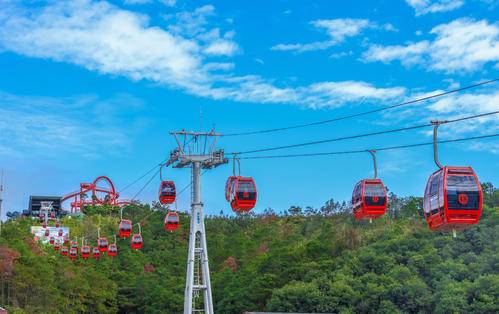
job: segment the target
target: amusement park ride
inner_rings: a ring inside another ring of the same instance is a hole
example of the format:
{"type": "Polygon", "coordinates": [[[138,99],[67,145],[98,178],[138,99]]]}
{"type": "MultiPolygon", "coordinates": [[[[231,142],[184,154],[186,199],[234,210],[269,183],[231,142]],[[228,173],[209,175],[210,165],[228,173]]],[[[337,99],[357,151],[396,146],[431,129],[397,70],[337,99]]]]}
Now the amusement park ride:
{"type": "Polygon", "coordinates": [[[71,212],[74,213],[82,210],[86,206],[104,205],[119,206],[130,204],[130,201],[123,200],[119,200],[119,193],[117,192],[113,183],[107,176],[99,176],[91,183],[80,183],[80,190],[68,194],[63,197],[61,202],[71,200],[70,204],[71,212]],[[103,183],[107,186],[98,185],[103,183]]]}

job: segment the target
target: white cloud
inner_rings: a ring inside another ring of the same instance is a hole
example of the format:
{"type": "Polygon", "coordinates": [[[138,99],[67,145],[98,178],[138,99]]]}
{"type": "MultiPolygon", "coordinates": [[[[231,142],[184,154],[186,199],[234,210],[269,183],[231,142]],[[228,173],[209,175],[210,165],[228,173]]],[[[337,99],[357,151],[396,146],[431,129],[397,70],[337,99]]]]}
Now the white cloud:
{"type": "MultiPolygon", "coordinates": [[[[47,6],[31,8],[20,7],[17,1],[5,2],[0,19],[0,46],[21,55],[75,64],[89,70],[112,75],[119,75],[135,80],[147,80],[202,97],[261,103],[290,103],[313,107],[338,106],[359,101],[366,102],[378,102],[384,97],[403,97],[403,87],[379,88],[364,82],[321,82],[304,86],[290,86],[254,75],[238,75],[234,73],[235,63],[219,60],[229,57],[238,51],[237,44],[233,42],[234,32],[209,27],[208,19],[215,16],[214,6],[207,5],[190,12],[180,12],[171,17],[168,29],[152,26],[147,16],[118,8],[106,2],[92,2],[87,0],[50,2],[47,6]]],[[[352,25],[343,30],[337,30],[333,24],[321,22],[331,35],[340,40],[355,33],[359,29],[352,25]]]]}
{"type": "Polygon", "coordinates": [[[128,95],[118,95],[110,99],[101,99],[92,95],[72,97],[60,97],[20,96],[0,91],[0,147],[0,151],[4,154],[25,153],[36,153],[40,155],[77,154],[81,157],[93,158],[100,157],[102,150],[110,153],[114,150],[120,153],[127,150],[130,143],[130,134],[137,129],[132,124],[124,128],[123,114],[135,113],[143,107],[141,100],[128,95]]]}
{"type": "Polygon", "coordinates": [[[391,46],[371,45],[368,50],[364,55],[364,61],[379,61],[387,63],[393,60],[400,60],[403,64],[407,65],[411,65],[423,62],[423,54],[427,52],[429,48],[429,43],[426,41],[422,41],[416,43],[408,44],[404,46],[399,45],[391,46]]]}
{"type": "Polygon", "coordinates": [[[429,0],[406,0],[407,4],[415,10],[416,16],[418,16],[430,13],[446,12],[454,10],[459,8],[464,5],[464,0],[435,0],[437,1],[429,0]]]}
{"type": "MultiPolygon", "coordinates": [[[[125,5],[133,5],[148,4],[154,2],[154,0],[125,0],[123,1],[125,5]]],[[[157,0],[158,2],[170,7],[172,7],[176,5],[177,0],[157,0]]]]}
{"type": "Polygon", "coordinates": [[[366,19],[361,19],[341,18],[343,19],[315,20],[309,23],[319,30],[326,32],[329,38],[328,40],[303,44],[299,43],[293,44],[278,44],[271,47],[271,50],[305,52],[310,51],[327,49],[344,41],[347,37],[351,37],[359,35],[364,30],[368,28],[375,29],[383,29],[387,31],[396,31],[395,27],[390,24],[379,25],[366,19]]]}
{"type": "Polygon", "coordinates": [[[337,106],[343,103],[356,102],[362,102],[376,100],[382,101],[399,98],[404,96],[406,92],[405,88],[400,87],[384,88],[377,88],[368,83],[355,81],[344,81],[342,82],[325,82],[312,84],[307,89],[308,96],[307,101],[317,107],[332,106],[337,106]]]}
{"type": "Polygon", "coordinates": [[[491,24],[484,20],[477,21],[463,18],[451,22],[447,24],[442,24],[433,28],[430,33],[437,37],[432,41],[422,41],[401,46],[389,46],[373,45],[364,53],[363,58],[366,61],[379,61],[387,63],[395,60],[399,60],[406,65],[420,64],[431,70],[447,72],[467,71],[469,72],[479,70],[486,63],[499,61],[499,26],[496,24],[491,24]]]}
{"type": "Polygon", "coordinates": [[[352,52],[351,50],[347,52],[345,51],[337,53],[335,53],[331,54],[329,58],[334,59],[338,59],[348,56],[352,56],[353,54],[353,50],[352,52]]]}
{"type": "Polygon", "coordinates": [[[205,53],[209,55],[227,56],[231,56],[235,54],[239,49],[237,45],[234,42],[226,40],[217,40],[215,41],[210,43],[204,50],[205,53]]]}

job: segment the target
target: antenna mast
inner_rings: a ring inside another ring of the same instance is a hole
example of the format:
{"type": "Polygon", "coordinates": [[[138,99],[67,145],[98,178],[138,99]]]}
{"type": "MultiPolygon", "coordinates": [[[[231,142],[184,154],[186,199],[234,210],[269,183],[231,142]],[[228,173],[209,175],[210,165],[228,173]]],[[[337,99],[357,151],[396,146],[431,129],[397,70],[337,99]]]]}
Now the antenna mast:
{"type": "Polygon", "coordinates": [[[193,314],[195,313],[214,314],[211,288],[209,264],[204,219],[204,205],[201,200],[201,169],[211,169],[223,164],[228,163],[228,159],[224,157],[224,149],[215,149],[218,138],[222,135],[213,130],[209,132],[188,132],[183,130],[176,132],[170,132],[179,146],[171,152],[170,157],[165,166],[171,166],[174,168],[191,168],[192,192],[189,246],[188,254],[184,306],[184,314],[193,314]]]}

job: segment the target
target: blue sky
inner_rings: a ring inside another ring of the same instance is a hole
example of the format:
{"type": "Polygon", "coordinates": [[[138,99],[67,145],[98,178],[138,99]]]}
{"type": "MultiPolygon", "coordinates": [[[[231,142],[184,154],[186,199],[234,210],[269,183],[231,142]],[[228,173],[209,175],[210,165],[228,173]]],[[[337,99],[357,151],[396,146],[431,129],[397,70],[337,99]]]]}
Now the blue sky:
{"type": "MultiPolygon", "coordinates": [[[[256,130],[310,122],[381,107],[428,94],[499,77],[499,3],[493,0],[305,1],[186,1],[182,0],[70,1],[20,1],[0,0],[0,166],[5,172],[4,209],[17,210],[27,207],[29,195],[63,195],[78,188],[80,182],[91,181],[99,175],[108,175],[120,189],[166,156],[176,146],[168,131],[181,129],[199,130],[201,111],[204,130],[214,126],[222,133],[256,130]]],[[[347,200],[356,181],[372,174],[369,154],[358,155],[242,161],[242,174],[255,177],[259,192],[258,212],[269,206],[279,211],[295,205],[320,207],[327,199],[347,200]]],[[[279,133],[221,139],[219,146],[228,152],[310,141],[407,126],[435,119],[446,119],[499,110],[498,83],[435,100],[341,122],[279,133]]],[[[435,169],[430,146],[378,153],[379,174],[391,191],[401,195],[422,195],[428,175],[435,169]]],[[[446,165],[472,165],[481,179],[499,185],[499,141],[494,139],[441,145],[441,161],[446,165]]],[[[371,148],[429,141],[431,130],[424,129],[282,151],[277,153],[316,152],[371,148]]],[[[203,197],[208,213],[230,212],[223,196],[224,183],[232,168],[229,164],[203,175],[203,197]]],[[[441,127],[441,139],[448,139],[495,133],[499,130],[498,115],[441,127]]],[[[170,169],[166,172],[181,188],[189,182],[189,170],[170,169]]],[[[142,201],[155,200],[159,182],[159,177],[139,196],[142,201]]],[[[143,181],[123,193],[123,198],[130,198],[142,186],[143,181]]],[[[179,209],[188,208],[189,192],[180,197],[179,209]]]]}

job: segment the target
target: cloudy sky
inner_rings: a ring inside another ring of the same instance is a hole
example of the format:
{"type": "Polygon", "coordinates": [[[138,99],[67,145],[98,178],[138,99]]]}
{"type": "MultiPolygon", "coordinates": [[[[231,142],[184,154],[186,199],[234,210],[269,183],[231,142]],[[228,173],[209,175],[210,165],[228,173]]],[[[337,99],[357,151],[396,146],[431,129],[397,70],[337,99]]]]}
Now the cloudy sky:
{"type": "MultiPolygon", "coordinates": [[[[223,133],[243,132],[318,121],[378,108],[499,77],[499,2],[494,0],[294,1],[188,1],[184,0],[66,1],[22,1],[0,0],[0,166],[5,172],[4,209],[15,210],[25,209],[30,195],[63,195],[78,188],[80,182],[92,181],[98,175],[108,175],[120,189],[163,159],[176,144],[167,132],[182,129],[216,129],[223,133]]],[[[368,153],[355,155],[242,161],[242,175],[254,176],[259,190],[258,211],[271,207],[278,211],[291,205],[320,206],[328,199],[347,200],[358,179],[371,176],[372,166],[368,153]]],[[[373,132],[425,123],[432,119],[450,119],[499,110],[499,84],[495,83],[409,106],[339,122],[269,134],[222,138],[218,144],[228,152],[248,150],[373,132]]],[[[430,147],[378,152],[379,174],[391,191],[400,195],[421,195],[428,176],[435,168],[430,147]]],[[[441,145],[441,160],[445,165],[472,165],[481,179],[499,185],[499,141],[497,137],[483,140],[441,145]]],[[[272,152],[276,154],[355,150],[431,141],[431,128],[410,131],[272,152]]],[[[203,198],[209,213],[230,212],[223,196],[224,182],[233,167],[225,165],[204,175],[203,198]]],[[[441,139],[451,139],[499,133],[499,115],[441,126],[441,139]]],[[[180,188],[189,183],[189,170],[172,169],[165,172],[180,188]]],[[[157,177],[138,197],[145,203],[155,199],[159,182],[157,177]]],[[[122,193],[124,198],[131,198],[145,182],[147,178],[122,193]]],[[[179,209],[185,209],[189,201],[189,192],[180,197],[179,209]]]]}

